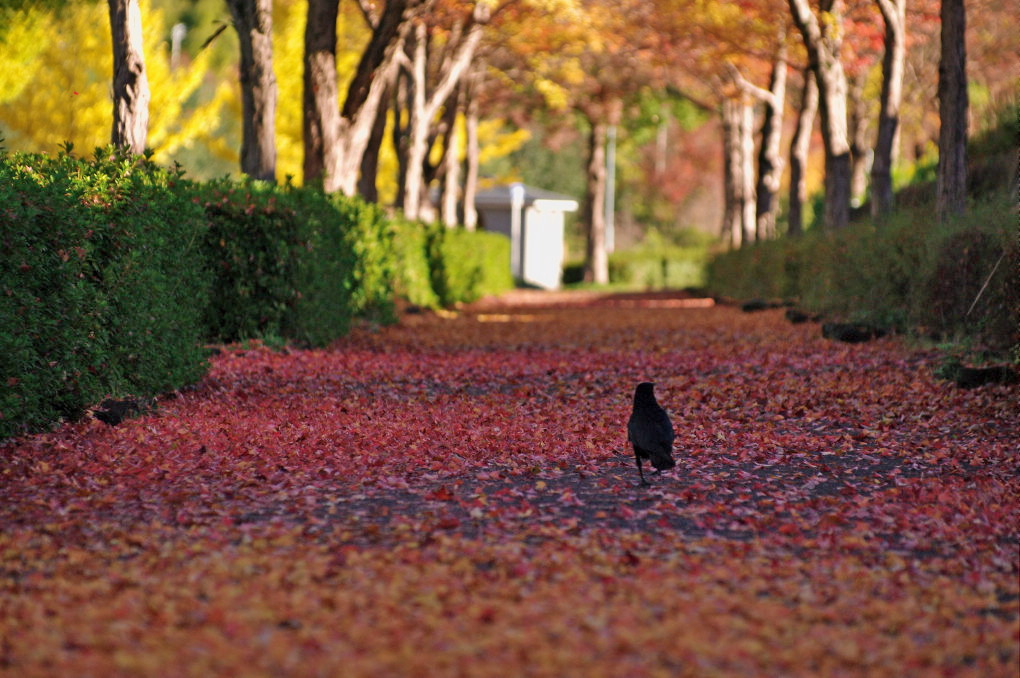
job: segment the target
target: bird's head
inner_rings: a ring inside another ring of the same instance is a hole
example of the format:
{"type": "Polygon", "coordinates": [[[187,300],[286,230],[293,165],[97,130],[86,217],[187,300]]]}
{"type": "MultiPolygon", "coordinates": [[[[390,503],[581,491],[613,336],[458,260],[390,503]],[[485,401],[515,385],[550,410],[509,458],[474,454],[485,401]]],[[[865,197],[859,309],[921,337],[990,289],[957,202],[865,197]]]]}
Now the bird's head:
{"type": "Polygon", "coordinates": [[[654,382],[642,382],[637,387],[634,396],[635,403],[640,402],[655,402],[654,389],[654,382]]]}

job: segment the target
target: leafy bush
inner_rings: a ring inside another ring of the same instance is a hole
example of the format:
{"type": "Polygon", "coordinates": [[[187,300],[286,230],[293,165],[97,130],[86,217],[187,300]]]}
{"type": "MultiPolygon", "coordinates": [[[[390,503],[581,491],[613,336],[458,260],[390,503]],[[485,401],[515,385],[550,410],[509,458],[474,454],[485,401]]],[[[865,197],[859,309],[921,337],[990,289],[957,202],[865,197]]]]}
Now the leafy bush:
{"type": "MultiPolygon", "coordinates": [[[[680,289],[701,287],[704,283],[704,271],[712,238],[709,234],[688,229],[673,234],[671,238],[664,237],[656,228],[649,228],[639,246],[610,253],[608,262],[610,284],[626,288],[637,288],[648,289],[659,288],[680,289]]],[[[571,262],[564,267],[563,283],[569,285],[583,282],[584,266],[582,262],[571,262]]]]}
{"type": "Polygon", "coordinates": [[[395,217],[393,221],[394,236],[393,243],[397,261],[396,293],[412,304],[426,308],[436,308],[441,304],[432,284],[429,256],[430,227],[418,222],[413,222],[395,217]]]}
{"type": "Polygon", "coordinates": [[[283,319],[280,335],[313,346],[324,346],[349,331],[351,320],[355,313],[353,304],[354,290],[353,274],[359,269],[350,238],[356,231],[343,222],[335,202],[317,191],[282,189],[288,191],[298,218],[298,247],[294,278],[295,294],[283,319]]]}
{"type": "Polygon", "coordinates": [[[398,276],[398,262],[393,224],[380,207],[357,198],[334,196],[331,200],[345,245],[349,249],[353,258],[353,265],[346,283],[351,294],[351,312],[355,315],[390,322],[394,319],[394,290],[398,276]]]}
{"type": "Polygon", "coordinates": [[[300,247],[299,216],[289,195],[268,184],[260,182],[235,183],[228,179],[201,186],[200,197],[208,222],[204,240],[205,252],[213,278],[211,299],[204,311],[209,340],[228,342],[270,334],[281,334],[285,316],[299,297],[296,281],[300,247]]]}
{"type": "Polygon", "coordinates": [[[683,288],[698,287],[702,285],[706,250],[702,249],[671,246],[659,249],[643,248],[613,253],[609,258],[609,274],[611,282],[635,287],[654,288],[683,288]]]}
{"type": "Polygon", "coordinates": [[[211,302],[205,312],[211,340],[228,342],[267,336],[282,336],[312,345],[325,345],[348,331],[353,316],[365,316],[389,322],[393,317],[393,299],[397,262],[392,226],[380,208],[359,199],[325,195],[311,188],[278,187],[260,182],[237,183],[225,180],[204,185],[199,192],[210,225],[204,241],[214,279],[211,302]]]}
{"type": "Polygon", "coordinates": [[[808,309],[898,329],[918,328],[925,332],[945,336],[966,335],[1003,348],[1020,342],[1020,245],[1015,224],[1016,214],[1002,192],[972,207],[966,215],[940,225],[929,208],[902,209],[882,224],[860,223],[839,232],[811,230],[801,238],[786,238],[756,244],[715,256],[708,266],[708,287],[713,293],[743,299],[755,297],[796,299],[808,309]]]}
{"type": "Polygon", "coordinates": [[[292,340],[322,346],[347,332],[354,316],[390,322],[394,316],[394,298],[397,293],[422,306],[453,304],[511,288],[508,242],[501,235],[455,231],[388,218],[379,206],[314,190],[226,180],[196,185],[147,161],[107,150],[88,162],[65,153],[55,158],[32,155],[0,156],[0,252],[0,365],[5,386],[0,396],[0,437],[41,427],[62,417],[75,417],[107,395],[147,397],[196,381],[204,371],[203,341],[292,340]]]}
{"type": "Polygon", "coordinates": [[[480,231],[472,232],[435,225],[427,233],[427,250],[433,290],[442,305],[446,306],[473,301],[483,296],[497,294],[512,288],[514,284],[510,268],[510,240],[501,234],[480,231]]]}
{"type": "Polygon", "coordinates": [[[188,199],[189,193],[179,174],[160,169],[145,159],[127,157],[112,149],[99,149],[91,162],[64,153],[54,158],[28,154],[0,155],[0,250],[0,374],[4,384],[0,404],[0,437],[41,428],[62,417],[74,418],[107,395],[145,397],[176,388],[198,379],[205,369],[201,345],[201,311],[207,295],[207,279],[200,244],[203,222],[201,209],[188,199]]]}

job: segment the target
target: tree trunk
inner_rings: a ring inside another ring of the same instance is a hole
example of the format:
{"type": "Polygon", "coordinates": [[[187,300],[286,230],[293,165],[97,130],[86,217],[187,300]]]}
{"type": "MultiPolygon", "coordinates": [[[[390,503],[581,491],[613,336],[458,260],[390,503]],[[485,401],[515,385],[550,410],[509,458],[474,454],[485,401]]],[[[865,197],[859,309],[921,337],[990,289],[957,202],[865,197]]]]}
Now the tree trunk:
{"type": "Polygon", "coordinates": [[[426,97],[426,51],[427,32],[423,22],[416,26],[412,68],[414,83],[414,91],[411,101],[409,138],[407,147],[406,170],[404,185],[403,207],[406,218],[413,220],[419,218],[424,190],[424,164],[429,147],[428,139],[433,120],[440,106],[447,99],[470,65],[481,36],[482,29],[489,19],[489,4],[479,2],[475,6],[467,28],[460,36],[454,35],[454,44],[447,52],[447,57],[441,66],[439,78],[432,91],[426,97]]]}
{"type": "Polygon", "coordinates": [[[777,197],[783,172],[783,161],[780,150],[786,93],[787,69],[785,40],[783,40],[772,69],[769,90],[772,95],[771,100],[766,101],[761,133],[761,145],[758,158],[758,181],[756,191],[756,230],[758,240],[776,236],[776,218],[778,210],[778,201],[777,197]]]}
{"type": "Polygon", "coordinates": [[[478,216],[475,204],[475,198],[477,194],[480,159],[479,126],[479,106],[477,98],[477,90],[481,75],[481,69],[476,67],[471,74],[466,94],[467,100],[465,116],[466,149],[464,186],[463,193],[463,218],[465,229],[471,231],[476,230],[478,223],[478,216]]]}
{"type": "Polygon", "coordinates": [[[448,100],[443,114],[445,126],[442,180],[443,184],[441,210],[441,221],[448,227],[455,227],[459,224],[458,207],[460,196],[460,159],[461,131],[457,119],[463,92],[463,88],[458,88],[448,100]]]}
{"type": "Polygon", "coordinates": [[[906,0],[876,0],[883,16],[885,25],[885,49],[882,65],[883,76],[878,127],[871,174],[872,196],[871,201],[872,215],[878,219],[886,215],[893,209],[894,199],[891,171],[895,161],[895,157],[905,60],[906,45],[905,10],[906,0]]]}
{"type": "MultiPolygon", "coordinates": [[[[397,162],[397,175],[396,179],[397,191],[394,204],[395,207],[403,205],[407,168],[407,149],[409,137],[409,122],[405,113],[410,110],[412,79],[405,68],[400,68],[394,84],[392,101],[393,121],[391,136],[391,142],[395,151],[397,162]]],[[[405,50],[411,47],[405,45],[405,50]]]]}
{"type": "Polygon", "coordinates": [[[940,221],[964,213],[966,206],[966,176],[968,96],[967,89],[965,35],[965,13],[964,0],[941,0],[941,52],[938,91],[940,119],[939,154],[937,181],[936,210],[940,221]]]}
{"type": "Polygon", "coordinates": [[[606,248],[605,215],[604,207],[605,201],[606,177],[605,149],[608,123],[599,116],[588,115],[591,126],[589,142],[586,191],[583,215],[587,231],[584,276],[586,282],[605,284],[609,282],[608,259],[606,248]]]}
{"type": "Polygon", "coordinates": [[[386,129],[389,107],[381,104],[389,98],[384,95],[377,109],[376,115],[365,151],[362,158],[357,190],[359,195],[369,202],[379,202],[377,183],[378,175],[379,155],[386,129]]]}
{"type": "Polygon", "coordinates": [[[812,72],[808,69],[803,72],[804,81],[796,128],[790,147],[790,176],[788,230],[788,235],[797,236],[803,232],[803,206],[806,199],[806,171],[813,125],[817,113],[818,99],[817,82],[812,72]]]}
{"type": "Polygon", "coordinates": [[[336,58],[336,28],[339,4],[339,0],[308,0],[308,6],[305,33],[303,100],[304,184],[323,186],[326,167],[335,168],[337,160],[339,125],[340,121],[337,85],[336,58]]]}
{"type": "Polygon", "coordinates": [[[735,249],[741,247],[743,242],[742,214],[740,192],[743,183],[741,172],[743,166],[740,153],[740,105],[735,99],[728,98],[723,102],[721,110],[723,141],[724,202],[723,223],[721,229],[721,237],[729,239],[730,246],[735,249]]]}
{"type": "Polygon", "coordinates": [[[403,193],[403,211],[408,220],[418,220],[421,205],[424,164],[428,148],[428,134],[431,123],[431,117],[427,115],[425,86],[426,87],[427,40],[426,27],[422,21],[415,26],[413,45],[412,74],[412,94],[409,101],[410,113],[406,153],[403,193]]]}
{"type": "Polygon", "coordinates": [[[241,171],[254,178],[274,182],[276,165],[275,133],[275,115],[277,88],[273,69],[271,0],[226,0],[239,38],[240,50],[240,78],[242,94],[242,126],[241,171]]]}
{"type": "Polygon", "coordinates": [[[739,174],[740,184],[738,194],[739,207],[741,216],[742,242],[746,243],[755,239],[756,220],[755,215],[756,208],[755,191],[754,156],[754,101],[745,96],[739,102],[739,154],[741,166],[739,174]]]}
{"type": "Polygon", "coordinates": [[[137,0],[109,0],[109,10],[113,49],[113,119],[111,143],[124,148],[135,154],[141,154],[145,151],[149,113],[150,93],[144,59],[141,15],[137,0]]]}
{"type": "Polygon", "coordinates": [[[820,7],[827,16],[824,30],[806,0],[789,0],[794,21],[803,38],[818,87],[823,139],[825,148],[825,201],[823,222],[827,228],[838,229],[849,225],[850,189],[851,177],[850,148],[847,124],[847,83],[845,73],[839,58],[840,41],[843,28],[842,16],[835,8],[834,0],[823,0],[820,7]]]}
{"type": "Polygon", "coordinates": [[[426,4],[424,0],[388,0],[378,21],[374,24],[371,38],[363,53],[341,110],[339,151],[335,170],[326,172],[333,177],[324,187],[330,192],[336,190],[348,195],[356,195],[363,158],[371,141],[379,109],[386,93],[395,81],[399,65],[399,59],[413,18],[421,7],[426,4]]]}
{"type": "Polygon", "coordinates": [[[863,69],[853,78],[849,91],[850,115],[849,126],[851,134],[851,206],[857,207],[863,204],[867,194],[869,170],[869,156],[871,152],[871,146],[868,142],[868,136],[870,112],[870,102],[865,99],[864,94],[867,78],[867,70],[863,69]]]}

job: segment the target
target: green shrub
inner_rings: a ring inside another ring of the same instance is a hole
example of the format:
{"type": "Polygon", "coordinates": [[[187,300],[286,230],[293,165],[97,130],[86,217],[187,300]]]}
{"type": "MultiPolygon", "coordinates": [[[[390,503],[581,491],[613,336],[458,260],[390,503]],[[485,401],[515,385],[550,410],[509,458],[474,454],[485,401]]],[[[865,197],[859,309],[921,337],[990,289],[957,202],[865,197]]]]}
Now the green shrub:
{"type": "Polygon", "coordinates": [[[786,238],[754,244],[715,256],[707,267],[708,289],[717,294],[742,299],[758,297],[797,299],[807,309],[902,330],[916,328],[930,334],[969,336],[1002,348],[1020,343],[1020,252],[1015,211],[1001,192],[977,204],[963,216],[939,225],[930,206],[900,210],[877,226],[861,222],[837,233],[814,228],[801,238],[786,238]]]}
{"type": "Polygon", "coordinates": [[[199,378],[205,369],[201,344],[201,310],[207,294],[207,278],[200,249],[203,222],[201,209],[190,201],[190,189],[177,173],[159,169],[145,159],[127,157],[111,149],[99,149],[91,162],[64,153],[53,158],[26,154],[0,155],[0,328],[0,438],[43,427],[61,418],[75,418],[106,395],[146,397],[182,386],[199,378]]]}
{"type": "Polygon", "coordinates": [[[296,292],[283,319],[281,336],[312,346],[324,346],[348,332],[355,311],[353,305],[353,275],[358,266],[350,240],[351,229],[345,227],[334,201],[317,191],[309,189],[299,190],[284,189],[290,192],[298,218],[298,245],[294,284],[296,292]]]}
{"type": "Polygon", "coordinates": [[[208,222],[204,245],[213,281],[210,301],[204,311],[209,340],[229,342],[271,334],[281,334],[286,316],[299,297],[296,281],[300,248],[299,216],[291,196],[275,186],[262,182],[238,183],[226,179],[201,186],[200,197],[208,222]]]}
{"type": "Polygon", "coordinates": [[[512,288],[514,284],[510,269],[510,240],[501,234],[478,231],[472,232],[435,225],[427,230],[427,248],[433,290],[442,305],[449,306],[459,303],[468,303],[483,296],[497,294],[512,288]]]}
{"type": "Polygon", "coordinates": [[[664,246],[659,248],[651,248],[645,247],[612,253],[609,258],[609,275],[611,283],[617,283],[630,287],[657,288],[670,288],[674,289],[700,287],[704,282],[704,268],[707,252],[704,248],[664,246]]]}
{"type": "Polygon", "coordinates": [[[948,336],[967,336],[992,345],[1020,345],[1020,236],[1015,208],[1001,195],[975,205],[964,215],[934,230],[918,262],[918,282],[913,289],[912,322],[948,336]]]}
{"type": "Polygon", "coordinates": [[[394,234],[394,245],[397,263],[396,294],[412,304],[426,308],[435,308],[441,305],[432,285],[428,247],[430,239],[430,227],[418,222],[395,218],[393,222],[394,234]]]}
{"type": "Polygon", "coordinates": [[[205,315],[210,340],[228,342],[277,335],[318,347],[346,334],[355,315],[386,321],[393,320],[393,298],[397,264],[392,225],[380,208],[359,199],[325,195],[313,188],[280,187],[260,182],[222,180],[201,186],[200,196],[209,224],[205,239],[205,249],[213,276],[212,296],[205,315]]]}
{"type": "MultiPolygon", "coordinates": [[[[713,237],[703,232],[687,229],[665,236],[655,229],[650,227],[639,245],[625,250],[619,250],[610,254],[608,262],[610,285],[633,289],[667,288],[672,289],[701,288],[705,280],[705,267],[709,257],[709,250],[713,237]]],[[[564,266],[563,282],[566,286],[583,282],[584,262],[569,262],[564,266]]]]}
{"type": "Polygon", "coordinates": [[[394,319],[394,291],[398,274],[394,227],[382,208],[357,198],[334,196],[332,201],[345,242],[353,257],[354,267],[350,272],[347,284],[351,292],[351,310],[354,315],[391,323],[394,319]]]}

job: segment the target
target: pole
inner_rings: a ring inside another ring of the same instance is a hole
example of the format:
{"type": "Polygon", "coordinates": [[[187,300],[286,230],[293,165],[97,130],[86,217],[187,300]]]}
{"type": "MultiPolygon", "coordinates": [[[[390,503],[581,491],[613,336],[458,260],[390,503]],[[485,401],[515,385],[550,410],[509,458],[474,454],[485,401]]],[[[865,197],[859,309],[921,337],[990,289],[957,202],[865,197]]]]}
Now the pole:
{"type": "Polygon", "coordinates": [[[607,183],[605,197],[605,247],[607,253],[612,253],[615,249],[615,207],[616,147],[617,129],[615,125],[610,125],[608,129],[606,162],[607,166],[607,183]]]}
{"type": "Polygon", "coordinates": [[[510,185],[511,209],[511,271],[514,278],[518,280],[523,280],[522,259],[522,213],[525,200],[525,190],[523,184],[516,182],[510,185]]]}

